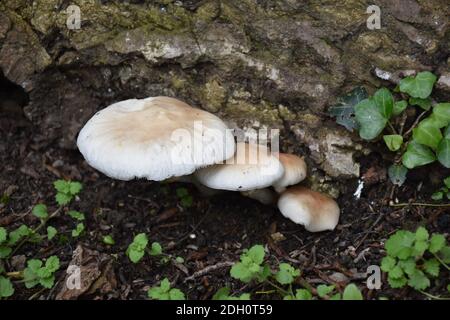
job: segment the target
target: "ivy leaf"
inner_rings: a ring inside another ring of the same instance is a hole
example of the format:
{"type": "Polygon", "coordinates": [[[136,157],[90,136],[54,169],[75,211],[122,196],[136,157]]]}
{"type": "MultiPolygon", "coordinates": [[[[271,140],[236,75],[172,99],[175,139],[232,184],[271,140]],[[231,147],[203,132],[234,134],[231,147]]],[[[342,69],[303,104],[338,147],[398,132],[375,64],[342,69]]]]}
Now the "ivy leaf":
{"type": "Polygon", "coordinates": [[[406,181],[406,177],[408,170],[406,167],[400,164],[401,165],[392,164],[388,169],[388,175],[389,177],[391,182],[395,185],[401,186],[406,181]]]}
{"type": "Polygon", "coordinates": [[[385,244],[385,248],[388,254],[393,257],[397,257],[400,259],[406,259],[411,256],[412,250],[413,252],[412,246],[415,240],[415,234],[409,231],[403,230],[399,230],[387,240],[385,244]]]}
{"type": "Polygon", "coordinates": [[[417,128],[413,129],[413,137],[416,142],[430,147],[436,149],[443,137],[441,131],[437,127],[430,124],[430,122],[421,122],[417,128]]]}
{"type": "Polygon", "coordinates": [[[450,139],[442,139],[437,148],[437,158],[440,163],[446,168],[450,168],[450,139]]]}
{"type": "Polygon", "coordinates": [[[417,290],[423,290],[430,286],[430,281],[425,274],[421,271],[416,269],[411,275],[409,275],[408,285],[412,287],[417,290]]]}
{"type": "Polygon", "coordinates": [[[386,88],[382,88],[378,90],[374,94],[373,98],[378,108],[378,109],[385,119],[389,119],[392,115],[394,102],[393,97],[390,91],[386,88]]]}
{"type": "Polygon", "coordinates": [[[402,161],[403,165],[409,169],[412,169],[416,167],[428,164],[436,160],[434,153],[426,146],[420,144],[414,141],[413,141],[408,144],[407,150],[402,157],[402,161]]]}
{"type": "Polygon", "coordinates": [[[44,204],[39,204],[35,206],[32,211],[33,215],[39,218],[40,219],[46,219],[48,216],[47,206],[44,204]]]}
{"type": "Polygon", "coordinates": [[[435,75],[428,71],[424,71],[426,72],[421,72],[416,75],[416,77],[407,77],[401,80],[399,86],[400,91],[408,94],[412,97],[418,98],[425,99],[431,94],[434,84],[437,79],[435,75]]]}
{"type": "Polygon", "coordinates": [[[433,115],[438,119],[443,122],[445,122],[448,124],[444,125],[444,126],[448,125],[450,122],[450,103],[438,103],[440,104],[436,104],[433,108],[433,115]]]}
{"type": "Polygon", "coordinates": [[[429,110],[431,106],[431,99],[429,98],[424,99],[411,97],[409,100],[409,104],[412,105],[416,105],[425,110],[429,110]]]}
{"type": "Polygon", "coordinates": [[[444,139],[450,139],[450,126],[448,126],[444,132],[444,139]]]}
{"type": "Polygon", "coordinates": [[[363,297],[360,291],[356,285],[354,284],[348,284],[344,290],[343,295],[343,300],[363,300],[363,297]]]}
{"type": "Polygon", "coordinates": [[[387,120],[379,110],[376,104],[373,99],[365,99],[359,103],[355,106],[355,110],[356,120],[360,127],[359,134],[362,139],[369,140],[376,138],[383,130],[386,126],[387,120]]]}
{"type": "Polygon", "coordinates": [[[444,183],[447,188],[450,188],[450,176],[444,179],[444,183]]]}
{"type": "Polygon", "coordinates": [[[355,120],[355,111],[354,107],[361,101],[367,98],[368,96],[367,92],[364,87],[357,87],[348,94],[342,97],[338,98],[337,104],[329,108],[329,115],[336,117],[336,123],[337,123],[345,127],[348,131],[352,132],[359,127],[355,120]]]}
{"type": "Polygon", "coordinates": [[[396,101],[393,106],[393,115],[396,116],[400,114],[406,109],[408,105],[407,101],[403,100],[399,101],[396,101]]]}
{"type": "Polygon", "coordinates": [[[403,137],[400,135],[395,135],[384,135],[383,138],[385,142],[390,151],[398,151],[403,143],[403,137]]]}

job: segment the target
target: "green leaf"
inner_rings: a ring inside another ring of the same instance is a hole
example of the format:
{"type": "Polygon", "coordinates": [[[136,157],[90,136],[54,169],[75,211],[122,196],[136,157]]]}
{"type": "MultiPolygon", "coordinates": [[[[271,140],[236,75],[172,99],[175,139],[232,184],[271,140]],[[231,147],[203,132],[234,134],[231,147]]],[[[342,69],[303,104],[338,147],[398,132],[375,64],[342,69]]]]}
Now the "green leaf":
{"type": "Polygon", "coordinates": [[[450,264],[450,246],[445,246],[439,251],[439,255],[442,261],[447,264],[450,264]]]}
{"type": "Polygon", "coordinates": [[[6,258],[11,254],[12,250],[12,248],[5,246],[0,246],[0,259],[2,259],[6,258]]]}
{"type": "Polygon", "coordinates": [[[398,151],[403,143],[403,137],[400,135],[384,135],[383,138],[386,144],[390,151],[398,151]]]}
{"type": "Polygon", "coordinates": [[[68,181],[62,180],[57,180],[52,184],[54,184],[54,188],[60,193],[70,193],[70,185],[68,181]]]}
{"type": "Polygon", "coordinates": [[[385,256],[381,261],[381,270],[385,272],[388,272],[392,270],[396,265],[396,259],[393,258],[389,256],[385,256]]]}
{"type": "Polygon", "coordinates": [[[433,126],[428,123],[420,123],[418,127],[414,129],[413,130],[413,137],[416,142],[430,147],[434,149],[436,149],[438,146],[443,137],[441,132],[438,127],[433,126]]]}
{"type": "Polygon", "coordinates": [[[402,100],[394,103],[393,110],[393,115],[396,116],[400,114],[406,109],[408,105],[407,101],[403,100],[402,100]]]}
{"type": "Polygon", "coordinates": [[[6,241],[7,237],[7,232],[5,228],[4,227],[0,227],[0,244],[6,241]]]}
{"type": "Polygon", "coordinates": [[[7,298],[13,295],[14,293],[14,289],[12,283],[8,278],[1,276],[0,277],[0,298],[7,298]]]}
{"type": "Polygon", "coordinates": [[[335,286],[333,285],[326,285],[320,284],[322,285],[318,285],[316,289],[319,296],[319,297],[323,298],[327,295],[331,293],[335,288],[335,286]]]}
{"type": "Polygon", "coordinates": [[[279,266],[280,270],[276,273],[275,277],[278,282],[283,285],[289,284],[293,283],[294,279],[300,275],[300,271],[291,266],[290,264],[286,263],[281,263],[279,266]]]}
{"type": "Polygon", "coordinates": [[[144,255],[148,243],[148,239],[145,233],[141,233],[137,235],[134,238],[133,242],[129,245],[127,250],[126,252],[130,260],[134,263],[136,263],[140,261],[144,255]]]}
{"type": "Polygon", "coordinates": [[[73,230],[72,231],[72,237],[79,237],[85,229],[85,227],[83,223],[78,223],[75,229],[73,230]]]}
{"type": "Polygon", "coordinates": [[[357,87],[345,96],[337,98],[337,104],[329,108],[329,114],[334,117],[336,117],[336,123],[337,123],[345,127],[348,131],[352,132],[359,127],[355,120],[355,111],[354,107],[361,101],[367,98],[368,96],[367,92],[364,87],[357,87]]]}
{"type": "Polygon", "coordinates": [[[406,259],[411,256],[413,250],[412,246],[415,240],[415,234],[409,231],[403,230],[399,230],[386,241],[385,246],[388,255],[392,257],[397,257],[400,259],[406,259]]]}
{"type": "Polygon", "coordinates": [[[296,292],[295,298],[298,300],[311,300],[312,298],[312,294],[306,289],[297,289],[296,292]]]}
{"type": "Polygon", "coordinates": [[[425,274],[421,271],[416,269],[409,277],[408,284],[410,286],[417,290],[423,290],[430,286],[430,281],[425,274]]]}
{"type": "Polygon", "coordinates": [[[68,213],[68,215],[74,219],[78,220],[79,221],[84,221],[85,219],[85,215],[82,213],[74,210],[70,210],[68,213]]]}
{"type": "Polygon", "coordinates": [[[14,245],[23,238],[30,235],[31,231],[28,226],[24,225],[22,225],[15,229],[15,230],[10,232],[9,234],[9,238],[8,245],[12,246],[14,245]]]}
{"type": "Polygon", "coordinates": [[[442,200],[444,195],[445,194],[441,191],[440,191],[433,193],[431,196],[432,199],[436,201],[442,200]]]}
{"type": "Polygon", "coordinates": [[[230,292],[230,288],[228,287],[222,287],[213,295],[212,300],[228,300],[230,292]]]}
{"type": "Polygon", "coordinates": [[[32,213],[35,216],[41,219],[46,219],[48,216],[47,206],[44,204],[38,204],[33,208],[32,213]]]}
{"type": "Polygon", "coordinates": [[[56,271],[60,268],[60,264],[59,259],[57,256],[51,256],[46,260],[45,267],[50,273],[54,273],[56,271]]]}
{"type": "Polygon", "coordinates": [[[408,170],[407,168],[402,165],[398,165],[394,164],[388,168],[388,175],[389,177],[391,182],[395,185],[401,186],[406,181],[406,177],[408,170]]]}
{"type": "Polygon", "coordinates": [[[249,249],[246,255],[247,256],[252,259],[253,262],[257,264],[261,264],[263,261],[265,256],[264,247],[261,245],[255,245],[249,249]]]}
{"type": "Polygon", "coordinates": [[[82,189],[82,184],[78,182],[69,182],[69,193],[74,196],[78,194],[82,189]]]}
{"type": "Polygon", "coordinates": [[[387,119],[381,113],[377,107],[376,103],[371,99],[365,99],[355,106],[355,110],[356,120],[360,127],[359,132],[361,138],[366,140],[370,140],[375,138],[382,132],[386,125],[387,119]]]}
{"type": "Polygon", "coordinates": [[[421,226],[416,230],[415,237],[417,241],[425,241],[429,239],[429,234],[426,228],[425,228],[421,226]]]}
{"type": "Polygon", "coordinates": [[[434,233],[431,238],[430,240],[429,247],[429,251],[434,254],[438,252],[444,247],[446,243],[446,239],[445,238],[442,234],[438,234],[434,233]]]}
{"type": "Polygon", "coordinates": [[[115,243],[115,241],[111,235],[107,235],[103,237],[103,242],[108,245],[114,245],[115,243]]]}
{"type": "Polygon", "coordinates": [[[57,193],[55,197],[56,202],[61,206],[67,205],[72,200],[72,196],[69,195],[64,193],[57,193]]]}
{"type": "Polygon", "coordinates": [[[450,139],[442,139],[437,148],[437,158],[440,163],[446,168],[450,168],[450,139]]]}
{"type": "Polygon", "coordinates": [[[57,234],[57,230],[53,227],[52,226],[48,226],[47,229],[47,236],[48,240],[52,240],[56,235],[57,234]]]}
{"type": "Polygon", "coordinates": [[[412,169],[416,167],[428,164],[436,160],[434,153],[426,146],[425,146],[413,141],[408,144],[407,150],[402,157],[402,161],[403,165],[409,169],[412,169]]]}
{"type": "Polygon", "coordinates": [[[450,126],[449,126],[445,129],[444,134],[444,139],[450,139],[450,126]]]}
{"type": "Polygon", "coordinates": [[[45,278],[40,278],[39,280],[39,284],[40,284],[45,288],[49,289],[53,287],[55,281],[55,277],[53,275],[45,278]]]}
{"type": "Polygon", "coordinates": [[[450,188],[450,176],[444,179],[444,183],[447,188],[450,188]]]}
{"type": "Polygon", "coordinates": [[[234,264],[230,270],[230,274],[232,278],[238,279],[245,283],[251,282],[252,278],[253,272],[250,271],[248,267],[244,264],[240,262],[234,264]]]}
{"type": "Polygon", "coordinates": [[[390,91],[386,88],[382,88],[378,90],[374,94],[373,98],[378,108],[378,109],[385,119],[389,119],[392,115],[394,102],[393,97],[390,91]]]}
{"type": "Polygon", "coordinates": [[[434,277],[438,277],[439,275],[440,268],[440,264],[438,260],[433,258],[425,261],[423,267],[424,265],[424,268],[425,272],[434,277]]]}
{"type": "Polygon", "coordinates": [[[157,242],[153,242],[151,245],[150,254],[152,256],[157,256],[162,254],[162,249],[161,245],[157,242]]]}
{"type": "Polygon", "coordinates": [[[169,293],[170,300],[185,300],[185,296],[183,292],[180,290],[176,288],[172,289],[171,289],[169,293]]]}
{"type": "Polygon", "coordinates": [[[414,255],[418,257],[423,255],[426,250],[428,249],[429,245],[427,241],[416,241],[414,245],[414,255]]]}
{"type": "Polygon", "coordinates": [[[363,300],[363,297],[358,287],[354,284],[348,284],[344,290],[343,295],[343,300],[363,300]]]}
{"type": "Polygon", "coordinates": [[[188,190],[185,188],[178,188],[177,190],[176,188],[176,193],[179,198],[182,198],[188,196],[189,194],[188,190]]]}
{"type": "Polygon", "coordinates": [[[408,279],[407,281],[406,277],[403,277],[396,279],[388,276],[388,282],[391,288],[399,288],[404,287],[407,283],[408,279]]]}
{"type": "Polygon", "coordinates": [[[447,126],[450,122],[450,103],[438,103],[440,104],[436,104],[433,108],[433,114],[436,118],[444,123],[446,123],[447,124],[443,126],[447,126]]]}
{"type": "Polygon", "coordinates": [[[407,77],[401,80],[399,86],[400,91],[408,94],[412,97],[420,98],[425,99],[431,94],[434,84],[437,78],[435,75],[428,71],[424,71],[426,72],[421,72],[416,75],[416,77],[407,77]]]}
{"type": "Polygon", "coordinates": [[[404,273],[402,269],[399,265],[396,265],[389,273],[389,277],[390,277],[394,279],[398,279],[403,277],[404,275],[404,273]]]}
{"type": "Polygon", "coordinates": [[[404,260],[400,260],[398,263],[398,264],[406,274],[410,275],[411,274],[415,271],[416,267],[416,262],[415,257],[411,257],[411,258],[404,260]]]}
{"type": "Polygon", "coordinates": [[[412,105],[416,105],[425,110],[429,110],[431,106],[431,99],[429,98],[424,99],[411,97],[409,100],[409,104],[412,105]]]}

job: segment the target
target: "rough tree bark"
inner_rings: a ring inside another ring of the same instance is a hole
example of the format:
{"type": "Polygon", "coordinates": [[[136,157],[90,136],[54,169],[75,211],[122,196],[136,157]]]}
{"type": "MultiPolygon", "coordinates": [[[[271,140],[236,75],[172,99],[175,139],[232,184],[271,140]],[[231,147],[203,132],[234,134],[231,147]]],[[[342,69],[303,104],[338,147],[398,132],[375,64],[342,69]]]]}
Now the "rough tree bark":
{"type": "Polygon", "coordinates": [[[348,0],[340,1],[318,0],[300,1],[290,0],[118,1],[70,0],[1,0],[0,5],[0,66],[6,78],[22,87],[29,94],[29,103],[24,107],[25,116],[39,128],[39,134],[32,138],[38,141],[57,141],[62,148],[74,148],[76,135],[80,128],[95,111],[119,100],[157,95],[174,96],[219,115],[233,126],[259,128],[282,128],[283,136],[294,140],[324,174],[337,178],[359,177],[359,167],[354,158],[364,149],[355,135],[338,126],[326,114],[327,107],[336,101],[336,97],[358,85],[364,85],[369,91],[386,83],[380,78],[390,74],[391,81],[404,70],[431,70],[441,76],[438,94],[449,97],[449,51],[450,33],[449,24],[450,8],[448,0],[348,0]],[[367,7],[373,3],[381,8],[381,30],[367,29],[367,7]],[[74,4],[80,7],[81,28],[75,31],[67,27],[67,7],[74,4]]]}

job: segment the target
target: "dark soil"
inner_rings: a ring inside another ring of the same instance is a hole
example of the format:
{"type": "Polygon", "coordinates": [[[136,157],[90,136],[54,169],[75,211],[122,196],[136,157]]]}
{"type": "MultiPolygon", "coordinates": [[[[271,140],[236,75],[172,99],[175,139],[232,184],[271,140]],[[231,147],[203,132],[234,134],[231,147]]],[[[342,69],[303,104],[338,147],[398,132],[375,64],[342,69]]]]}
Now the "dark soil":
{"type": "MultiPolygon", "coordinates": [[[[237,261],[242,250],[256,244],[267,246],[269,263],[275,268],[279,261],[287,261],[303,270],[302,278],[314,285],[321,283],[335,283],[341,289],[348,282],[358,283],[367,299],[374,299],[384,296],[393,299],[425,298],[411,289],[397,290],[389,289],[385,278],[381,290],[369,290],[365,288],[365,271],[369,265],[378,265],[383,255],[383,244],[387,237],[400,228],[414,230],[420,225],[425,225],[430,232],[448,233],[450,229],[450,212],[444,208],[408,206],[404,207],[389,207],[392,185],[381,175],[372,173],[359,201],[352,196],[358,181],[341,181],[347,186],[338,201],[342,210],[340,222],[335,232],[309,233],[302,227],[284,218],[275,208],[263,206],[236,193],[224,193],[209,198],[203,197],[192,185],[158,183],[146,181],[123,182],[109,179],[89,167],[78,152],[61,149],[54,140],[35,140],[36,127],[26,120],[21,111],[27,100],[15,87],[4,82],[2,95],[15,96],[7,107],[3,102],[0,114],[0,194],[10,193],[0,206],[0,225],[10,230],[23,223],[34,227],[39,221],[30,214],[30,210],[36,203],[46,203],[50,209],[55,209],[53,181],[60,178],[82,181],[84,189],[71,207],[87,214],[86,231],[80,238],[73,239],[70,234],[76,223],[64,213],[49,222],[64,236],[50,242],[24,245],[16,255],[24,255],[28,258],[45,258],[56,253],[63,265],[57,275],[58,283],[64,280],[65,270],[77,245],[115,256],[114,272],[118,285],[108,292],[93,292],[79,298],[122,299],[145,299],[147,289],[167,277],[191,299],[210,299],[219,287],[230,285],[234,293],[251,292],[254,299],[280,298],[272,293],[258,293],[272,288],[255,285],[245,285],[230,278],[228,267],[220,268],[188,281],[184,280],[199,270],[219,263],[237,261]],[[135,233],[146,232],[151,241],[159,241],[166,252],[174,257],[183,257],[185,261],[181,266],[170,263],[162,263],[159,258],[146,256],[139,264],[132,264],[124,254],[135,233]],[[175,191],[181,187],[188,188],[194,199],[192,207],[183,209],[175,191]],[[101,238],[110,233],[117,243],[112,246],[104,245],[101,238]],[[276,242],[271,235],[278,232],[286,239],[276,242]],[[345,278],[337,282],[336,277],[345,278]]],[[[446,172],[437,167],[429,166],[414,173],[403,187],[394,190],[394,197],[401,202],[415,201],[430,202],[430,194],[438,188],[432,181],[441,181],[446,172]],[[425,182],[418,192],[420,181],[425,182]]],[[[28,289],[17,283],[15,299],[39,298],[55,298],[59,288],[33,295],[41,289],[28,289]]],[[[361,160],[362,173],[378,172],[386,166],[380,155],[374,154],[361,160]]],[[[445,283],[434,282],[429,292],[436,295],[445,293],[445,283]]],[[[297,146],[288,137],[284,137],[284,148],[297,146]]],[[[440,279],[448,279],[449,273],[445,270],[440,279]]],[[[12,266],[7,264],[7,271],[13,271],[12,266]]]]}

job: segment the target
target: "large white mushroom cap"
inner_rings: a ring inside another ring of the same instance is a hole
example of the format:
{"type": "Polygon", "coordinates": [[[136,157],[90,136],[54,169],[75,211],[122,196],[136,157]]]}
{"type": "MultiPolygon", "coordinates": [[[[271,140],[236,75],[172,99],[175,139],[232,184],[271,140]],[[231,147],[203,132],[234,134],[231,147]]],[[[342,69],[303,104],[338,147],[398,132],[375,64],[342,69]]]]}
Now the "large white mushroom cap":
{"type": "Polygon", "coordinates": [[[283,166],[285,171],[282,177],[273,184],[274,189],[279,193],[283,192],[286,188],[288,186],[297,184],[305,179],[307,172],[307,167],[304,159],[293,154],[279,153],[279,159],[283,166]]]}
{"type": "Polygon", "coordinates": [[[284,169],[277,157],[271,153],[267,147],[257,144],[237,143],[236,148],[236,153],[233,158],[229,159],[223,164],[218,164],[208,167],[200,169],[194,173],[196,180],[208,187],[215,189],[234,191],[245,191],[265,188],[270,186],[283,175],[284,169]]]}
{"type": "Polygon", "coordinates": [[[282,193],[278,201],[278,207],[282,214],[294,222],[305,226],[306,230],[313,232],[317,232],[327,230],[333,230],[338,223],[340,212],[338,204],[331,198],[318,192],[310,190],[304,187],[296,186],[288,189],[282,193]]]}
{"type": "Polygon", "coordinates": [[[183,102],[173,98],[165,97],[152,97],[144,99],[130,99],[113,104],[95,114],[80,131],[77,142],[78,148],[88,163],[93,167],[110,177],[123,180],[129,180],[135,178],[146,178],[150,180],[160,181],[173,177],[187,175],[199,168],[221,162],[231,157],[235,151],[235,143],[233,134],[219,118],[205,111],[194,108],[183,102]]]}

